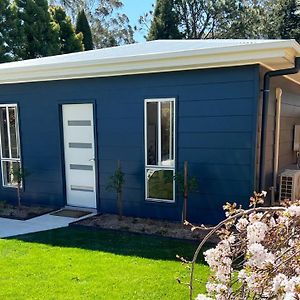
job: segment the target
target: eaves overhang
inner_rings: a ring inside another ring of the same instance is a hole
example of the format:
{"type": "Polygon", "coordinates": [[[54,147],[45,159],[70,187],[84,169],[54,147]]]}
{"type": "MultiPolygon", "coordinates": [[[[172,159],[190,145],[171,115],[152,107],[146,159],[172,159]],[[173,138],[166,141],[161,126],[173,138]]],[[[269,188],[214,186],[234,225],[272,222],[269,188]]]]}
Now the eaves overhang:
{"type": "MultiPolygon", "coordinates": [[[[300,56],[300,45],[294,40],[274,40],[264,42],[234,45],[227,45],[215,47],[173,50],[160,51],[151,53],[142,51],[133,54],[128,51],[122,55],[101,57],[101,50],[94,50],[86,52],[34,59],[31,60],[0,64],[0,84],[6,84],[32,82],[88,78],[130,75],[139,74],[191,70],[209,68],[213,68],[248,65],[255,64],[260,64],[270,69],[276,69],[285,68],[293,64],[295,56],[300,56]]],[[[126,49],[130,49],[130,44],[126,49]]],[[[110,49],[105,49],[107,53],[110,49]]]]}

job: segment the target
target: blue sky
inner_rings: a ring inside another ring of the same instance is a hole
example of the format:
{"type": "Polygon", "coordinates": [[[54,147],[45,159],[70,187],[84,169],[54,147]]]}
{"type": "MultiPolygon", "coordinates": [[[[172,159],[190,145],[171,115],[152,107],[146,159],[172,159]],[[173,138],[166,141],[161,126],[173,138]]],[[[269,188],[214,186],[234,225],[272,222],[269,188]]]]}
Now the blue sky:
{"type": "MultiPolygon", "coordinates": [[[[155,2],[155,0],[123,0],[124,7],[123,12],[129,17],[131,25],[136,25],[139,18],[142,14],[150,10],[155,2]]],[[[136,34],[134,38],[138,41],[142,41],[144,40],[143,35],[144,34],[136,34]]]]}

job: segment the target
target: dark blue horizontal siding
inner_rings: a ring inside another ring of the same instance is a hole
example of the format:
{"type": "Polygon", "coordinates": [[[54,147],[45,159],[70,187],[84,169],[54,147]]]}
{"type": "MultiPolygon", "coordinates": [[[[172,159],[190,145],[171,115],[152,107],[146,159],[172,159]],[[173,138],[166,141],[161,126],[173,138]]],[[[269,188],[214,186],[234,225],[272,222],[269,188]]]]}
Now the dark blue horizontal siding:
{"type": "Polygon", "coordinates": [[[194,101],[190,101],[180,102],[180,104],[178,112],[180,117],[205,117],[228,116],[237,116],[252,115],[253,98],[248,98],[229,99],[213,100],[202,100],[201,105],[201,110],[199,110],[199,105],[198,100],[194,101]],[[234,111],[233,112],[232,107],[235,107],[234,111]]]}
{"type": "MultiPolygon", "coordinates": [[[[189,173],[199,179],[199,190],[191,194],[189,200],[189,217],[192,221],[210,223],[220,219],[222,215],[221,208],[226,201],[234,201],[246,204],[254,186],[255,150],[257,104],[258,98],[258,66],[239,67],[129,76],[7,85],[0,86],[0,103],[19,103],[23,165],[32,174],[26,178],[23,201],[27,203],[38,203],[46,205],[61,206],[65,203],[62,153],[61,126],[59,118],[60,105],[66,103],[94,103],[96,110],[96,130],[98,152],[100,211],[116,213],[116,196],[114,192],[106,190],[106,186],[116,167],[117,160],[121,160],[122,169],[125,174],[124,197],[124,211],[127,215],[177,220],[181,218],[182,197],[177,193],[176,202],[172,204],[145,201],[144,134],[144,98],[176,97],[176,161],[177,169],[181,170],[185,160],[189,161],[189,173]]],[[[13,201],[15,197],[15,190],[0,188],[1,199],[13,201]]]]}
{"type": "Polygon", "coordinates": [[[187,148],[195,148],[228,149],[237,149],[235,148],[244,149],[252,149],[251,136],[252,134],[250,130],[249,132],[233,132],[235,133],[229,132],[187,132],[189,133],[183,132],[178,136],[179,143],[187,148]]]}
{"type": "Polygon", "coordinates": [[[217,164],[215,163],[225,164],[250,165],[252,157],[252,151],[247,149],[221,149],[223,148],[216,149],[212,149],[208,148],[204,149],[200,148],[180,148],[179,151],[178,156],[187,160],[191,162],[204,163],[217,164]]]}
{"type": "Polygon", "coordinates": [[[229,116],[207,117],[183,117],[179,119],[179,133],[186,132],[243,132],[252,130],[252,117],[248,115],[244,116],[229,116]]]}

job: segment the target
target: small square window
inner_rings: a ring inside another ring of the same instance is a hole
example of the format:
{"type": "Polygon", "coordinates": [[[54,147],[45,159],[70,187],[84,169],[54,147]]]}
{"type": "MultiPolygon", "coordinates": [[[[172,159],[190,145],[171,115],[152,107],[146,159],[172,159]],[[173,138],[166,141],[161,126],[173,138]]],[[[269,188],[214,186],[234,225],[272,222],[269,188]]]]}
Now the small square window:
{"type": "Polygon", "coordinates": [[[174,201],[174,171],[172,170],[147,169],[146,171],[147,188],[147,199],[162,200],[170,201],[174,201]]]}
{"type": "Polygon", "coordinates": [[[17,175],[20,170],[20,162],[8,161],[2,161],[3,171],[3,177],[4,185],[13,187],[18,185],[18,175],[17,175]]]}

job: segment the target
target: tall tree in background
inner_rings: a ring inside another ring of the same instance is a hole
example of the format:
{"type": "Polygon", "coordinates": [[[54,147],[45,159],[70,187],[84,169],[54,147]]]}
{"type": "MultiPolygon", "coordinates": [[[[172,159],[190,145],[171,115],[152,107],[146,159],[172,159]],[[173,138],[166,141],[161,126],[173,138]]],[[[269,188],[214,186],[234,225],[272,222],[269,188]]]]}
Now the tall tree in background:
{"type": "Polygon", "coordinates": [[[23,55],[24,35],[22,28],[21,23],[17,15],[17,9],[14,2],[11,4],[9,0],[0,0],[0,63],[7,62],[20,59],[23,55]]]}
{"type": "Polygon", "coordinates": [[[59,53],[62,54],[76,52],[83,51],[83,42],[82,44],[83,37],[82,33],[76,34],[70,18],[66,14],[63,8],[58,6],[53,6],[49,8],[51,19],[55,26],[54,27],[58,33],[59,37],[59,53]]]}
{"type": "Polygon", "coordinates": [[[273,26],[269,28],[268,35],[274,38],[291,39],[295,39],[300,43],[300,5],[299,1],[295,0],[279,0],[273,3],[273,8],[269,18],[270,21],[273,20],[273,26]]]}
{"type": "MultiPolygon", "coordinates": [[[[184,39],[203,39],[226,38],[259,38],[266,37],[265,31],[265,27],[267,23],[266,18],[267,13],[273,5],[272,3],[285,0],[234,0],[216,0],[212,1],[206,0],[199,0],[195,1],[185,0],[173,0],[173,10],[178,21],[178,29],[184,39]]],[[[140,18],[140,24],[147,24],[147,18],[152,15],[152,25],[154,22],[154,15],[149,12],[140,18]]],[[[158,5],[160,0],[156,0],[158,5]]]]}
{"type": "Polygon", "coordinates": [[[76,32],[77,34],[81,32],[83,35],[83,39],[84,49],[85,51],[94,49],[92,35],[90,26],[87,19],[84,9],[83,9],[78,13],[77,17],[76,28],[76,32]]]}
{"type": "Polygon", "coordinates": [[[25,39],[24,48],[25,50],[24,59],[34,58],[46,56],[60,54],[59,32],[59,28],[52,23],[48,9],[48,4],[46,0],[17,0],[17,5],[19,9],[19,17],[22,21],[22,25],[24,29],[25,39]]]}
{"type": "Polygon", "coordinates": [[[222,18],[219,19],[219,23],[216,32],[216,36],[219,38],[223,38],[228,39],[232,38],[257,39],[266,37],[265,33],[265,29],[267,14],[267,8],[270,7],[266,0],[247,1],[243,0],[227,0],[226,5],[223,6],[222,11],[222,18]]]}
{"type": "Polygon", "coordinates": [[[101,48],[132,43],[134,42],[134,30],[129,21],[127,15],[121,12],[121,11],[124,6],[122,0],[49,0],[51,4],[61,4],[70,14],[74,20],[79,12],[84,9],[86,16],[91,28],[94,46],[96,48],[101,48]]]}
{"type": "Polygon", "coordinates": [[[92,23],[93,38],[96,48],[100,48],[120,45],[125,44],[129,44],[135,42],[133,37],[134,31],[132,27],[126,14],[119,12],[123,7],[123,3],[119,0],[98,0],[97,8],[93,14],[91,19],[92,23]]]}
{"type": "Polygon", "coordinates": [[[148,36],[147,40],[168,39],[177,39],[181,38],[181,34],[179,33],[178,26],[178,19],[173,9],[174,8],[173,4],[174,0],[157,0],[153,15],[153,19],[151,25],[148,36]]]}
{"type": "Polygon", "coordinates": [[[179,28],[182,33],[184,38],[192,39],[196,39],[215,38],[218,27],[221,22],[221,18],[223,18],[227,2],[220,0],[211,1],[203,0],[194,1],[186,0],[174,0],[174,9],[176,13],[177,17],[179,21],[179,28]]]}

